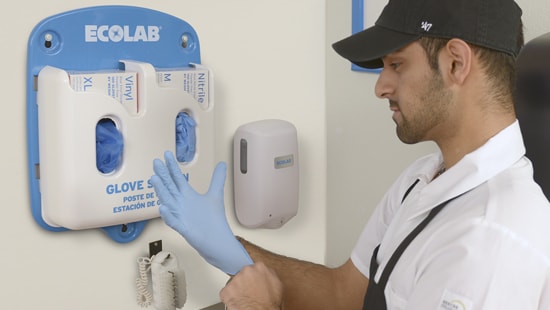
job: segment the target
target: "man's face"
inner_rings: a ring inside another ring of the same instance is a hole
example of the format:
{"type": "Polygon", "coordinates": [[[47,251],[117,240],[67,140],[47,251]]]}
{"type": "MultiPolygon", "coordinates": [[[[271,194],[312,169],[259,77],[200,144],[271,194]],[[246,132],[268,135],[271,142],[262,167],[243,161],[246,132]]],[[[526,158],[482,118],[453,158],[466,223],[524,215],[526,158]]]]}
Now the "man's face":
{"type": "Polygon", "coordinates": [[[441,128],[450,116],[451,106],[453,98],[452,94],[445,84],[439,70],[432,70],[429,65],[423,48],[415,42],[383,58],[384,66],[376,85],[375,92],[378,97],[389,99],[390,109],[394,112],[392,117],[396,125],[397,135],[402,142],[409,144],[436,139],[441,132],[441,128]]]}

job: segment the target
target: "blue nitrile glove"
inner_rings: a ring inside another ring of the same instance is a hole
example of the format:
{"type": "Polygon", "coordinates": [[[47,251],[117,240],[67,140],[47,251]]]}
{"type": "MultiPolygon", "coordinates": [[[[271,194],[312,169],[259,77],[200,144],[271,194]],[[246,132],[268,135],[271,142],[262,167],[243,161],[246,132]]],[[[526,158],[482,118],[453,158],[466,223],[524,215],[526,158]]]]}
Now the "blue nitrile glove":
{"type": "Polygon", "coordinates": [[[112,120],[108,119],[102,119],[96,126],[96,168],[103,173],[111,173],[120,165],[122,158],[122,154],[124,146],[123,137],[112,120]]]}
{"type": "Polygon", "coordinates": [[[196,123],[186,112],[181,112],[177,114],[176,123],[176,156],[179,162],[191,162],[195,155],[196,139],[196,135],[195,131],[196,123]]]}
{"type": "Polygon", "coordinates": [[[202,196],[191,187],[182,173],[174,156],[170,151],[164,153],[166,165],[160,159],[155,159],[153,163],[155,174],[150,178],[161,204],[159,211],[162,218],[166,224],[181,234],[194,249],[208,262],[228,274],[233,275],[240,271],[245,266],[254,263],[242,245],[235,237],[230,228],[225,215],[224,202],[224,186],[226,175],[226,165],[222,161],[217,165],[214,171],[208,192],[202,196]]]}

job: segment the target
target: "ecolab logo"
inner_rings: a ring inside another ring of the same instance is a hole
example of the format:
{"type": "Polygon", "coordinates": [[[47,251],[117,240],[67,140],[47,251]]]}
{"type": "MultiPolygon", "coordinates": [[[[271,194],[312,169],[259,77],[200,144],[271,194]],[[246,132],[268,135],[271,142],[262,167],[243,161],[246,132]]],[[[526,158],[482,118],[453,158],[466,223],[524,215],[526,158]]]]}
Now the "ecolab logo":
{"type": "Polygon", "coordinates": [[[121,25],[85,25],[85,42],[152,42],[156,42],[160,40],[160,28],[157,26],[148,26],[138,25],[133,28],[127,25],[119,26],[121,25]]]}

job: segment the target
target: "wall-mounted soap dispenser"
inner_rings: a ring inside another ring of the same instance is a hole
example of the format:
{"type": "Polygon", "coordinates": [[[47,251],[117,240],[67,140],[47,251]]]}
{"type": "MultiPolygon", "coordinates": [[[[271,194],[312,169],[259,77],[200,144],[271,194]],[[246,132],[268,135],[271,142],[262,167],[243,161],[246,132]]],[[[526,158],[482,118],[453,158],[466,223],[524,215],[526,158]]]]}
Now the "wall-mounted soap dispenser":
{"type": "Polygon", "coordinates": [[[287,222],[297,214],[299,202],[299,169],[297,131],[294,125],[284,120],[269,119],[252,122],[239,127],[234,136],[234,191],[236,215],[242,225],[252,228],[279,228],[287,222]]]}

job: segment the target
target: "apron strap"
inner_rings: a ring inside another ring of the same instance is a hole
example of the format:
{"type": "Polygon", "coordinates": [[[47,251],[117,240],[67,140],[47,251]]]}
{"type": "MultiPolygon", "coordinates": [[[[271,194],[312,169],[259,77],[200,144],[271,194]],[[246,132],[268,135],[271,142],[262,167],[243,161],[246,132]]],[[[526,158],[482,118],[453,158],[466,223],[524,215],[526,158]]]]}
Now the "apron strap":
{"type": "Polygon", "coordinates": [[[401,201],[401,204],[403,204],[404,200],[405,200],[412,190],[418,183],[420,180],[421,179],[416,179],[414,183],[408,188],[403,197],[401,201]]]}
{"type": "Polygon", "coordinates": [[[456,198],[456,197],[442,203],[436,207],[432,209],[426,218],[412,231],[407,236],[400,244],[392,255],[390,259],[386,265],[382,274],[377,284],[385,288],[390,275],[398,261],[406,249],[409,245],[416,237],[431,221],[443,208],[449,202],[456,198]]]}
{"type": "MultiPolygon", "coordinates": [[[[377,256],[380,245],[375,248],[372,255],[369,273],[369,285],[365,297],[363,307],[364,310],[383,310],[387,309],[384,293],[389,277],[391,274],[398,261],[406,249],[417,236],[448,203],[462,195],[460,195],[444,202],[432,209],[424,220],[414,228],[400,244],[390,258],[384,269],[377,284],[374,279],[379,266],[377,262],[377,256]]],[[[417,179],[406,192],[402,200],[402,203],[419,180],[417,179]]]]}

